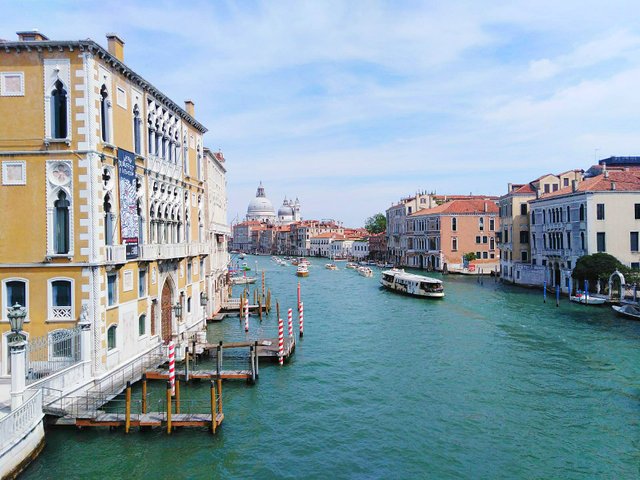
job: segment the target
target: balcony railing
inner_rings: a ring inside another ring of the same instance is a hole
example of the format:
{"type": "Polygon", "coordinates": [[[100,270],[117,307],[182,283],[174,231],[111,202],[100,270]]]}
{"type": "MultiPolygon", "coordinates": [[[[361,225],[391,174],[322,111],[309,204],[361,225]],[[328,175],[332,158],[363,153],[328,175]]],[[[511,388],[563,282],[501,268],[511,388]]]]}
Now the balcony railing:
{"type": "Polygon", "coordinates": [[[53,306],[51,311],[52,319],[57,320],[72,320],[72,310],[71,306],[53,306]]]}
{"type": "Polygon", "coordinates": [[[108,263],[126,263],[126,245],[105,245],[105,261],[108,263]]]}

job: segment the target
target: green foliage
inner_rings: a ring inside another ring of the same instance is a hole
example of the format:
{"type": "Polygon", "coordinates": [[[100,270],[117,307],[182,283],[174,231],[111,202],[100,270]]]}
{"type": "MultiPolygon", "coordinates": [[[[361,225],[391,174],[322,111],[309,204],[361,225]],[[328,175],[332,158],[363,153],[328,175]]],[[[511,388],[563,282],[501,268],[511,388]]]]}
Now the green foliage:
{"type": "Polygon", "coordinates": [[[468,252],[463,255],[463,259],[469,262],[477,259],[475,252],[468,252]]]}
{"type": "Polygon", "coordinates": [[[383,233],[386,229],[386,217],[383,213],[378,213],[366,219],[364,228],[371,234],[383,233]]]}
{"type": "Polygon", "coordinates": [[[620,261],[610,254],[604,253],[598,253],[591,255],[586,255],[579,258],[572,273],[573,278],[580,281],[588,280],[590,284],[594,285],[598,279],[607,279],[616,269],[626,275],[629,269],[623,265],[620,261]]]}

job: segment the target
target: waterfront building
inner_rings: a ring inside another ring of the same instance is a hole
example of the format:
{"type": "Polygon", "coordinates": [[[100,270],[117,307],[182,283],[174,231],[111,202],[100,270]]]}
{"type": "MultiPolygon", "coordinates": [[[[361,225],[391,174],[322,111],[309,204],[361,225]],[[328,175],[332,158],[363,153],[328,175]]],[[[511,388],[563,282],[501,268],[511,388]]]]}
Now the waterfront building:
{"type": "Polygon", "coordinates": [[[572,270],[580,256],[603,252],[612,255],[629,267],[640,270],[640,169],[631,169],[610,171],[605,167],[601,174],[579,181],[573,180],[572,184],[555,191],[541,194],[538,198],[529,201],[532,251],[532,266],[550,286],[559,285],[564,293],[568,291],[572,270]]]}
{"type": "Polygon", "coordinates": [[[333,220],[302,220],[304,221],[295,222],[290,225],[290,233],[292,254],[299,256],[306,256],[311,254],[311,238],[324,233],[329,233],[344,234],[344,228],[333,220]]]}
{"type": "Polygon", "coordinates": [[[498,202],[500,221],[500,230],[496,235],[499,251],[501,279],[516,283],[528,285],[537,285],[541,280],[537,274],[535,268],[531,268],[530,232],[528,202],[538,195],[557,191],[562,188],[569,186],[574,181],[581,182],[583,170],[571,170],[557,175],[551,174],[546,174],[526,184],[508,184],[507,194],[500,197],[498,202]]]}
{"type": "Polygon", "coordinates": [[[407,265],[406,260],[407,249],[406,226],[406,218],[410,215],[421,209],[433,207],[433,196],[424,192],[408,197],[402,198],[398,203],[394,204],[386,210],[386,239],[388,255],[388,259],[397,265],[407,265]]]}
{"type": "Polygon", "coordinates": [[[337,238],[330,244],[331,258],[352,259],[353,257],[353,247],[354,239],[344,238],[337,238]]]}
{"type": "Polygon", "coordinates": [[[352,246],[352,255],[351,253],[353,259],[358,261],[370,258],[369,257],[369,241],[368,237],[366,238],[362,238],[354,239],[352,246]]]}
{"type": "Polygon", "coordinates": [[[311,237],[310,242],[310,250],[309,254],[312,256],[325,257],[331,257],[331,244],[337,239],[345,239],[344,235],[336,233],[329,232],[325,232],[311,237]]]}
{"type": "Polygon", "coordinates": [[[423,209],[409,216],[406,221],[407,254],[406,259],[408,266],[437,270],[460,271],[468,266],[463,257],[466,253],[474,253],[476,258],[472,263],[471,269],[481,268],[487,271],[497,269],[498,263],[495,235],[499,227],[498,209],[494,196],[483,198],[471,198],[451,200],[434,207],[423,209]]]}
{"type": "Polygon", "coordinates": [[[369,257],[373,260],[383,262],[387,261],[387,242],[386,232],[382,232],[377,234],[373,234],[369,236],[369,257]]]}
{"type": "Polygon", "coordinates": [[[92,40],[54,41],[37,32],[20,32],[18,41],[0,42],[0,116],[5,120],[0,127],[0,153],[1,173],[0,204],[4,206],[0,248],[0,385],[9,383],[8,307],[18,302],[28,309],[24,329],[31,345],[41,345],[45,361],[35,364],[33,351],[28,364],[30,388],[46,386],[62,389],[64,394],[90,388],[94,379],[109,380],[109,376],[172,340],[179,342],[185,333],[205,325],[205,292],[219,289],[222,256],[209,263],[211,235],[216,236],[216,255],[225,243],[222,158],[210,158],[211,183],[220,186],[207,199],[203,136],[207,130],[195,117],[193,101],[179,105],[124,63],[124,42],[116,35],[107,35],[107,49],[92,40]],[[79,325],[89,328],[91,341],[80,352],[79,325]],[[206,279],[213,266],[213,290],[206,279]],[[207,208],[215,221],[207,227],[207,208]]]}

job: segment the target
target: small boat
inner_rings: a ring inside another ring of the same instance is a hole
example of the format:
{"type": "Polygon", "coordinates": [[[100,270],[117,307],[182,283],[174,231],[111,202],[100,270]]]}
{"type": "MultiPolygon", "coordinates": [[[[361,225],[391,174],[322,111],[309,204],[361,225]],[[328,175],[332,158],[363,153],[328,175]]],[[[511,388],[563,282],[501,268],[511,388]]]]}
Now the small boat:
{"type": "Polygon", "coordinates": [[[444,297],[444,289],[442,281],[434,278],[408,273],[400,269],[383,270],[380,282],[382,286],[392,291],[420,297],[427,298],[440,298],[444,297]]]}
{"type": "Polygon", "coordinates": [[[606,298],[596,296],[586,295],[582,292],[578,291],[575,296],[571,294],[570,299],[571,301],[583,304],[592,305],[600,305],[605,304],[606,298]]]}
{"type": "Polygon", "coordinates": [[[249,271],[252,269],[248,266],[247,262],[243,262],[240,267],[241,270],[245,271],[249,271]]]}
{"type": "Polygon", "coordinates": [[[255,277],[232,277],[230,282],[234,285],[251,284],[255,283],[258,279],[255,277]]]}
{"type": "Polygon", "coordinates": [[[325,268],[329,270],[338,270],[338,268],[336,264],[334,263],[329,263],[325,265],[325,268]]]}
{"type": "Polygon", "coordinates": [[[357,264],[352,262],[348,262],[346,265],[346,268],[352,269],[356,269],[358,266],[357,264]]]}
{"type": "Polygon", "coordinates": [[[300,258],[299,261],[299,265],[304,265],[308,266],[312,264],[311,263],[308,259],[304,258],[300,258]]]}
{"type": "Polygon", "coordinates": [[[302,277],[306,277],[309,275],[309,271],[306,265],[300,265],[297,267],[296,274],[297,276],[302,277]]]}
{"type": "Polygon", "coordinates": [[[374,276],[374,273],[372,269],[368,267],[364,266],[363,267],[359,267],[357,270],[360,275],[370,278],[374,276]]]}
{"type": "Polygon", "coordinates": [[[294,266],[298,266],[299,263],[298,259],[292,259],[290,263],[294,266]]]}
{"type": "Polygon", "coordinates": [[[627,305],[620,306],[611,306],[619,315],[638,320],[640,320],[640,308],[634,305],[627,305]]]}

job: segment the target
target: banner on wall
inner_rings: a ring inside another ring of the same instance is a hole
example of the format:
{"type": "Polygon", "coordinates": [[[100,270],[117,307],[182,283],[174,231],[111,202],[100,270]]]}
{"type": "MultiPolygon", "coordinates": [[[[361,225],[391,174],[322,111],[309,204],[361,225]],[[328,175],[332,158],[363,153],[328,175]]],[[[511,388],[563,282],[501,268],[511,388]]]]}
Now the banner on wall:
{"type": "Polygon", "coordinates": [[[138,258],[139,254],[139,247],[138,243],[139,235],[139,220],[137,204],[137,182],[135,172],[135,155],[131,152],[122,149],[118,149],[118,167],[119,181],[120,203],[120,226],[122,242],[126,247],[126,260],[138,258]]]}

